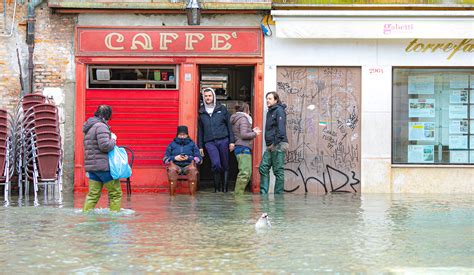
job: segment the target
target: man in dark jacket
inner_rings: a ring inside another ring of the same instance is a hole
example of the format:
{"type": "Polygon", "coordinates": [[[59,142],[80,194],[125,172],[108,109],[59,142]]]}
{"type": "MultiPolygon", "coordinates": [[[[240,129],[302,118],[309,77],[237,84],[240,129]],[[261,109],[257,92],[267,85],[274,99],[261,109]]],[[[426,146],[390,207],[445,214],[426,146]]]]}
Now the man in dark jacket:
{"type": "Polygon", "coordinates": [[[270,168],[273,168],[273,172],[275,176],[275,194],[281,194],[284,190],[284,167],[285,153],[288,148],[288,140],[286,134],[286,115],[285,111],[286,105],[282,104],[277,93],[275,92],[269,92],[266,96],[266,101],[268,109],[265,128],[265,141],[267,148],[264,154],[259,167],[259,171],[261,175],[260,188],[260,194],[267,194],[269,187],[269,174],[270,168]]]}
{"type": "Polygon", "coordinates": [[[167,170],[170,187],[170,196],[175,194],[177,179],[180,174],[187,175],[191,195],[195,194],[197,187],[198,171],[196,164],[201,163],[202,159],[199,151],[195,143],[189,138],[187,126],[178,126],[176,138],[168,145],[163,161],[167,166],[167,170]]]}
{"type": "Polygon", "coordinates": [[[112,151],[116,143],[117,136],[111,132],[108,123],[112,115],[112,110],[110,106],[104,105],[99,105],[93,117],[89,118],[83,125],[84,139],[84,147],[85,169],[89,178],[89,192],[87,196],[82,210],[86,212],[94,208],[100,198],[103,186],[105,185],[108,191],[109,201],[109,209],[116,212],[120,211],[122,195],[121,185],[119,180],[114,180],[110,173],[108,152],[112,151]]]}
{"type": "Polygon", "coordinates": [[[211,88],[207,88],[202,91],[203,103],[198,112],[198,145],[202,156],[204,156],[204,152],[203,148],[205,147],[209,155],[211,162],[211,168],[214,173],[214,192],[221,191],[221,175],[224,174],[224,180],[222,188],[223,193],[228,191],[229,150],[231,152],[234,148],[234,136],[232,130],[232,126],[230,122],[230,115],[225,106],[222,105],[216,102],[216,98],[214,90],[211,88]]]}

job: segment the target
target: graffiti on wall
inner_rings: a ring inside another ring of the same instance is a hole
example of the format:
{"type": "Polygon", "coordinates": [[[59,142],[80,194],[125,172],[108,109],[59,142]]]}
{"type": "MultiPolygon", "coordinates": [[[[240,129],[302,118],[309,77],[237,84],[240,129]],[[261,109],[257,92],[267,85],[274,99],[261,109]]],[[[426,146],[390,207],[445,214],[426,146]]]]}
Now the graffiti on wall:
{"type": "Polygon", "coordinates": [[[285,158],[285,190],[289,192],[325,194],[323,193],[340,192],[360,193],[360,97],[361,77],[360,68],[346,67],[277,67],[277,92],[282,100],[287,106],[287,133],[290,146],[285,158]]]}

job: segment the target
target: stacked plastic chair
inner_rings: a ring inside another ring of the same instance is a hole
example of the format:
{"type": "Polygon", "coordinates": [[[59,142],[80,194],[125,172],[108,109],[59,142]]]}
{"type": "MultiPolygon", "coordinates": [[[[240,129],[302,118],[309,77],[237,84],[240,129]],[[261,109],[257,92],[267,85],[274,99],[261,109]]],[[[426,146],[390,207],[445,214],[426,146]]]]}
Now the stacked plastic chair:
{"type": "Polygon", "coordinates": [[[14,171],[14,162],[15,155],[13,151],[12,134],[11,120],[7,111],[3,109],[0,109],[0,185],[4,185],[4,201],[5,205],[9,205],[11,190],[11,179],[13,175],[14,171]]]}
{"type": "Polygon", "coordinates": [[[15,139],[17,148],[16,153],[18,178],[20,189],[22,184],[25,186],[25,196],[29,196],[29,188],[31,183],[34,185],[35,205],[38,205],[38,196],[39,186],[44,186],[45,190],[45,199],[48,193],[58,194],[60,200],[62,200],[62,150],[61,145],[58,110],[54,104],[48,102],[44,96],[39,94],[30,94],[24,96],[19,104],[17,120],[20,125],[16,131],[15,139]]]}

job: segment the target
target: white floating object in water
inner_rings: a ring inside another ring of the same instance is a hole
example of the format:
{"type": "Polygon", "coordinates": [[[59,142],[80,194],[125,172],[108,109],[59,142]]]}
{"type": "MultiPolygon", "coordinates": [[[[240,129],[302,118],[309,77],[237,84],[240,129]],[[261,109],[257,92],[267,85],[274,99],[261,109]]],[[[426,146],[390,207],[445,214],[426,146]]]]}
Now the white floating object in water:
{"type": "Polygon", "coordinates": [[[269,228],[271,228],[271,224],[268,218],[268,214],[267,213],[263,213],[256,223],[255,226],[256,229],[269,228]]]}

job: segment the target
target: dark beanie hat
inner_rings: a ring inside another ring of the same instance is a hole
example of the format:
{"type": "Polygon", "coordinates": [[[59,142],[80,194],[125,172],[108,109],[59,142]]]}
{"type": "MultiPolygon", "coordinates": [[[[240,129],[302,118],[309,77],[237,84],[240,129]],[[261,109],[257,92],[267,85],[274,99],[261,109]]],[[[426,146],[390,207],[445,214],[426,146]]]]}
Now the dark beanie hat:
{"type": "Polygon", "coordinates": [[[188,127],[186,126],[180,125],[182,126],[178,126],[177,129],[177,135],[181,133],[189,134],[188,133],[188,127]]]}

